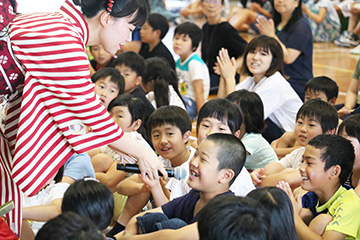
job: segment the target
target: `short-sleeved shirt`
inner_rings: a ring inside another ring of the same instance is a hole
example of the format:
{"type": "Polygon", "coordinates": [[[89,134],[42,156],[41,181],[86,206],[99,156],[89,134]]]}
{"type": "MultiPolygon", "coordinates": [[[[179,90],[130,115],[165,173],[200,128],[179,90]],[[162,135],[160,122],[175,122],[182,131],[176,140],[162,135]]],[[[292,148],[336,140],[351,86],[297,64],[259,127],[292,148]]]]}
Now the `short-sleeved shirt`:
{"type": "Polygon", "coordinates": [[[168,62],[171,67],[171,68],[175,70],[175,62],[171,53],[165,45],[160,41],[158,45],[151,51],[149,51],[149,45],[145,43],[142,43],[141,48],[139,52],[140,55],[144,57],[144,59],[146,59],[154,57],[159,57],[163,58],[168,62]]]}
{"type": "Polygon", "coordinates": [[[79,180],[85,177],[97,178],[95,176],[95,172],[92,164],[90,156],[86,153],[82,153],[84,154],[74,154],[64,165],[64,176],[70,177],[71,178],[75,180],[79,180]]]}
{"type": "Polygon", "coordinates": [[[190,98],[195,101],[196,94],[193,85],[193,80],[202,80],[203,84],[204,96],[204,100],[207,100],[209,94],[210,82],[209,71],[204,61],[195,53],[190,54],[182,63],[180,58],[176,62],[176,71],[179,78],[179,87],[181,95],[190,98]]]}
{"type": "Polygon", "coordinates": [[[315,208],[317,212],[322,212],[328,210],[327,214],[332,215],[333,219],[326,227],[325,231],[335,231],[346,235],[346,239],[360,239],[360,215],[358,214],[360,211],[360,199],[352,188],[348,190],[344,187],[340,186],[333,196],[324,204],[320,206],[318,200],[315,208]]]}
{"type": "Polygon", "coordinates": [[[268,163],[276,161],[278,161],[277,155],[276,154],[268,142],[264,139],[260,133],[246,133],[242,138],[241,140],[245,147],[245,148],[248,153],[246,158],[245,167],[248,169],[254,169],[261,168],[265,167],[268,163]]]}
{"type": "MultiPolygon", "coordinates": [[[[358,81],[358,88],[360,91],[360,59],[358,59],[354,72],[352,76],[353,79],[357,79],[358,81]]],[[[358,98],[357,103],[360,103],[360,96],[358,93],[358,98]]]]}
{"type": "Polygon", "coordinates": [[[300,147],[302,148],[296,149],[281,159],[280,159],[279,163],[281,164],[286,168],[291,168],[298,169],[300,166],[302,162],[302,158],[305,151],[305,147],[300,147]]]}
{"type": "MultiPolygon", "coordinates": [[[[181,219],[187,223],[187,224],[191,224],[197,221],[198,215],[194,216],[194,212],[196,204],[200,198],[200,192],[193,189],[192,189],[189,193],[181,197],[175,199],[161,206],[162,210],[164,213],[169,219],[173,218],[177,218],[181,219]]],[[[230,191],[217,195],[216,197],[224,195],[233,195],[234,193],[229,190],[230,191]]]]}
{"type": "Polygon", "coordinates": [[[312,58],[313,56],[313,39],[311,29],[309,24],[307,20],[302,17],[297,21],[286,31],[280,31],[276,33],[281,42],[288,48],[296,49],[301,52],[297,59],[293,63],[284,65],[285,74],[290,77],[288,80],[301,99],[304,99],[305,92],[304,88],[307,81],[313,78],[312,58]]]}
{"type": "Polygon", "coordinates": [[[245,196],[251,191],[255,189],[255,187],[252,181],[251,177],[249,173],[245,167],[244,166],[234,181],[231,185],[229,189],[237,196],[245,196]]]}
{"type": "Polygon", "coordinates": [[[209,70],[210,75],[214,74],[213,68],[215,64],[219,51],[223,48],[227,49],[230,57],[234,57],[236,58],[240,57],[243,53],[247,44],[247,43],[239,34],[236,29],[231,26],[228,22],[224,22],[217,24],[211,26],[208,22],[204,24],[202,30],[203,36],[202,40],[201,53],[202,58],[206,64],[209,70]]]}

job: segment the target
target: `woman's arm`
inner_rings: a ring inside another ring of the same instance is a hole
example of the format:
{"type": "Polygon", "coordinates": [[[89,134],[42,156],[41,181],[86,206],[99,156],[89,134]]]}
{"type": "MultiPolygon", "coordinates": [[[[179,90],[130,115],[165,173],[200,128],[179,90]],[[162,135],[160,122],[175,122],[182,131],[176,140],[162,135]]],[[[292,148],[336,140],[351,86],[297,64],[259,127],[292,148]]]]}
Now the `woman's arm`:
{"type": "Polygon", "coordinates": [[[327,8],[325,7],[321,7],[319,13],[317,14],[308,9],[304,3],[302,3],[302,9],[303,13],[307,14],[309,17],[311,19],[317,23],[318,24],[319,24],[324,20],[327,10],[327,8]]]}
{"type": "Polygon", "coordinates": [[[134,157],[138,160],[138,164],[140,169],[143,176],[148,175],[150,179],[158,179],[159,175],[158,171],[160,171],[165,178],[166,179],[168,175],[163,166],[161,162],[154,152],[138,142],[128,136],[128,135],[124,134],[121,138],[110,144],[110,147],[114,148],[116,151],[125,153],[134,157]]]}
{"type": "Polygon", "coordinates": [[[291,48],[287,48],[280,40],[275,33],[275,29],[274,22],[272,19],[266,20],[265,16],[258,16],[256,25],[261,34],[266,35],[272,37],[278,41],[282,48],[284,55],[284,63],[287,64],[291,64],[298,58],[301,53],[301,51],[291,48]]]}

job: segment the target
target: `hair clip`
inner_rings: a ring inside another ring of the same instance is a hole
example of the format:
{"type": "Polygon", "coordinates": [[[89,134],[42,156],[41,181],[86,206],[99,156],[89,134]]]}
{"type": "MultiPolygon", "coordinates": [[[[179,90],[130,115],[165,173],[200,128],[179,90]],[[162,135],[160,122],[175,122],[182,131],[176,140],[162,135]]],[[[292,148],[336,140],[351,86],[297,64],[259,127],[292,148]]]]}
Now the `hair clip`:
{"type": "Polygon", "coordinates": [[[109,0],[109,3],[106,5],[108,5],[107,10],[110,14],[111,13],[114,2],[114,0],[109,0]]]}
{"type": "Polygon", "coordinates": [[[94,181],[99,182],[99,180],[91,177],[84,177],[83,180],[86,181],[94,181]]]}

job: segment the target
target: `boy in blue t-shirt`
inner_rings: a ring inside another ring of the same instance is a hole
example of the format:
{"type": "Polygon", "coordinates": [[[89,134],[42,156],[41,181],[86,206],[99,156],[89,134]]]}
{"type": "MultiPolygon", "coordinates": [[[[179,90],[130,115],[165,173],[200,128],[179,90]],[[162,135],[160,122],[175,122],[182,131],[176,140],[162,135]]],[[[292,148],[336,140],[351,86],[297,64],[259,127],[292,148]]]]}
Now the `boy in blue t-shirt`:
{"type": "Polygon", "coordinates": [[[301,182],[301,186],[304,190],[311,191],[307,194],[312,194],[318,199],[309,205],[305,203],[302,209],[300,197],[295,198],[288,183],[281,181],[277,186],[283,189],[289,196],[293,204],[294,210],[294,218],[296,230],[300,239],[360,239],[360,217],[358,213],[360,210],[360,199],[356,194],[353,189],[348,190],[342,186],[344,184],[352,170],[355,157],[354,154],[354,149],[350,141],[336,135],[318,135],[309,141],[303,156],[303,161],[299,169],[302,178],[301,182]],[[325,214],[315,215],[325,210],[325,214]],[[310,222],[309,226],[304,222],[310,222]]]}
{"type": "Polygon", "coordinates": [[[176,69],[179,79],[179,90],[186,104],[186,109],[192,119],[195,118],[200,109],[207,99],[209,94],[210,81],[208,68],[204,62],[195,52],[199,45],[202,35],[201,29],[196,24],[188,22],[186,22],[177,26],[174,33],[173,44],[174,52],[181,57],[176,62],[176,69]]]}
{"type": "MultiPolygon", "coordinates": [[[[224,134],[216,133],[207,137],[204,141],[200,143],[199,148],[190,162],[190,174],[188,183],[192,190],[184,196],[173,200],[162,206],[140,214],[132,218],[126,227],[124,236],[130,239],[195,239],[199,238],[197,227],[197,214],[209,201],[217,196],[224,195],[233,194],[229,189],[229,187],[239,173],[243,166],[246,158],[246,152],[244,146],[238,138],[229,134],[224,134]],[[132,236],[139,233],[144,233],[140,235],[132,236]],[[184,226],[179,229],[178,226],[184,226]],[[152,232],[147,234],[145,232],[152,232]]],[[[116,236],[119,240],[122,233],[116,236]]]]}

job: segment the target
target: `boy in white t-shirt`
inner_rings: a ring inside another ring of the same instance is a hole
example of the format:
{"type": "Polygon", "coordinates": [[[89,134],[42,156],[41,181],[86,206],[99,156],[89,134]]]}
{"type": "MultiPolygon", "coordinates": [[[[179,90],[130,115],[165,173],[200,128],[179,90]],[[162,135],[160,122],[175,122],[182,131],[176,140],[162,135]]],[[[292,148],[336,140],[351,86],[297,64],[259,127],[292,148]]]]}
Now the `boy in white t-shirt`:
{"type": "Polygon", "coordinates": [[[154,148],[163,162],[165,167],[180,167],[186,170],[186,178],[179,180],[174,178],[170,178],[166,181],[162,179],[156,180],[151,180],[146,176],[145,178],[140,175],[133,175],[119,183],[117,189],[118,193],[129,196],[123,211],[114,227],[107,236],[111,236],[124,229],[131,217],[139,212],[145,206],[149,199],[151,194],[155,202],[156,206],[160,206],[175,198],[187,194],[191,189],[187,183],[189,175],[189,162],[195,153],[195,149],[186,145],[190,136],[192,127],[191,119],[185,110],[177,106],[169,105],[158,108],[150,117],[148,121],[148,127],[154,148]]]}
{"type": "Polygon", "coordinates": [[[195,23],[186,22],[177,26],[174,33],[173,44],[174,52],[181,57],[176,62],[176,69],[179,79],[179,90],[186,104],[186,109],[192,119],[196,116],[198,112],[207,99],[209,94],[210,81],[208,68],[204,62],[195,52],[202,38],[201,30],[195,23]]]}

